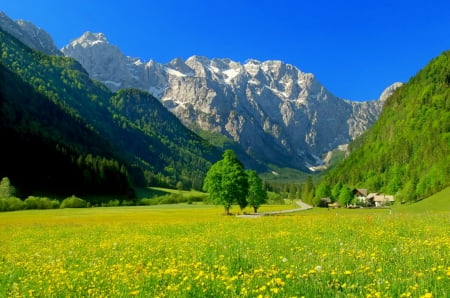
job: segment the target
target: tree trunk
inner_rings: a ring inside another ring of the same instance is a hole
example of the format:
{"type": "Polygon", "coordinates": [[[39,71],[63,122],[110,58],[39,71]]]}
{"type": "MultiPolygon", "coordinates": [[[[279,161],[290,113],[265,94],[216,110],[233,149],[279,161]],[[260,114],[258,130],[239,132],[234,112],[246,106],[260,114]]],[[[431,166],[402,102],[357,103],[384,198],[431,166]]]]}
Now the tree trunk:
{"type": "Polygon", "coordinates": [[[254,206],[253,205],[254,211],[254,213],[257,213],[258,207],[254,206]]]}

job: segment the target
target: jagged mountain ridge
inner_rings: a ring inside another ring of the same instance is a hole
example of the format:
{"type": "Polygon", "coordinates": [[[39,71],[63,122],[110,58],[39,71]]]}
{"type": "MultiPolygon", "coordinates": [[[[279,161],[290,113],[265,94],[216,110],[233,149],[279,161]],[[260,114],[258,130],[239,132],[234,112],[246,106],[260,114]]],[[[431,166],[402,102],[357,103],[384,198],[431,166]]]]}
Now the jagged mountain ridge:
{"type": "MultiPolygon", "coordinates": [[[[23,127],[22,131],[12,133],[18,140],[27,138],[25,133],[30,130],[39,134],[51,137],[50,141],[62,142],[73,151],[116,159],[124,165],[134,185],[143,186],[147,184],[173,187],[180,182],[187,188],[201,189],[204,176],[209,166],[220,158],[220,150],[211,145],[187,128],[155,98],[148,93],[135,89],[125,89],[114,93],[100,83],[90,79],[83,67],[74,59],[65,57],[51,56],[33,50],[8,33],[0,29],[0,50],[3,54],[0,64],[16,76],[33,91],[41,95],[43,100],[57,106],[68,115],[57,114],[48,108],[41,109],[28,99],[29,106],[21,105],[12,91],[6,92],[6,99],[15,104],[15,109],[6,107],[0,99],[0,110],[5,116],[0,118],[0,123],[9,118],[11,123],[8,127],[23,127]],[[89,132],[77,134],[79,130],[76,125],[64,125],[70,121],[69,116],[77,121],[89,132]],[[23,116],[28,109],[33,110],[29,117],[23,116]],[[40,119],[45,128],[39,129],[40,119]],[[57,122],[58,128],[53,127],[57,122]]],[[[0,80],[0,91],[11,89],[10,83],[0,80]]],[[[6,155],[14,161],[16,155],[6,155]]],[[[20,92],[22,88],[13,88],[20,92]]],[[[12,176],[5,172],[4,176],[12,176]]],[[[27,146],[31,150],[34,146],[27,146]]]]}
{"type": "Polygon", "coordinates": [[[15,21],[10,18],[4,13],[0,11],[0,28],[1,28],[21,41],[21,42],[34,49],[42,52],[49,55],[54,55],[61,56],[63,55],[59,49],[56,46],[51,36],[44,30],[35,26],[35,25],[28,21],[20,20],[15,21]]]}
{"type": "MultiPolygon", "coordinates": [[[[178,57],[165,65],[151,60],[145,63],[139,59],[125,56],[119,48],[109,43],[105,34],[87,32],[62,49],[63,53],[78,60],[93,78],[102,82],[113,90],[132,87],[150,92],[156,97],[186,125],[222,134],[239,143],[247,153],[268,163],[304,169],[322,163],[320,156],[342,144],[348,143],[367,129],[377,118],[382,108],[384,100],[357,102],[340,99],[332,94],[316,80],[313,74],[303,72],[294,66],[280,61],[265,61],[249,60],[243,64],[227,59],[210,59],[200,56],[193,56],[185,61],[178,57]]],[[[392,93],[397,84],[385,92],[392,93]]]]}

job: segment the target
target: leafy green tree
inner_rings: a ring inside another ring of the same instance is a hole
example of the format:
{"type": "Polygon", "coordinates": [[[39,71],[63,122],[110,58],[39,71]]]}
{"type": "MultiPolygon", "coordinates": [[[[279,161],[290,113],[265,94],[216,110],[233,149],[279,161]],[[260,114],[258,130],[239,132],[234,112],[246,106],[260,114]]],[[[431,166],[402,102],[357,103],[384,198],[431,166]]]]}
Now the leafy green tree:
{"type": "Polygon", "coordinates": [[[340,182],[337,182],[333,187],[331,191],[331,200],[334,202],[338,200],[341,190],[343,186],[344,185],[340,182]]]}
{"type": "Polygon", "coordinates": [[[14,186],[12,186],[8,177],[4,177],[0,182],[0,198],[9,198],[14,196],[15,194],[15,190],[14,186]]]}
{"type": "Polygon", "coordinates": [[[327,183],[321,182],[316,189],[315,193],[314,202],[313,202],[316,206],[320,205],[321,199],[324,198],[329,198],[331,195],[331,189],[330,187],[327,183]]]}
{"type": "Polygon", "coordinates": [[[246,171],[248,178],[248,183],[249,185],[247,199],[248,204],[253,207],[255,213],[257,213],[259,206],[264,203],[267,201],[268,197],[267,191],[264,189],[262,180],[261,180],[256,171],[252,170],[248,170],[246,171]]]}
{"type": "Polygon", "coordinates": [[[203,189],[209,193],[209,199],[214,203],[224,205],[226,215],[231,213],[229,211],[233,203],[238,203],[242,209],[247,205],[248,182],[247,175],[244,170],[243,164],[238,160],[235,154],[232,150],[226,150],[223,155],[223,159],[213,164],[207,173],[204,183],[203,189]]]}
{"type": "Polygon", "coordinates": [[[345,206],[349,204],[350,204],[353,199],[353,194],[351,189],[347,186],[343,186],[340,193],[338,200],[338,201],[341,206],[345,206]]]}

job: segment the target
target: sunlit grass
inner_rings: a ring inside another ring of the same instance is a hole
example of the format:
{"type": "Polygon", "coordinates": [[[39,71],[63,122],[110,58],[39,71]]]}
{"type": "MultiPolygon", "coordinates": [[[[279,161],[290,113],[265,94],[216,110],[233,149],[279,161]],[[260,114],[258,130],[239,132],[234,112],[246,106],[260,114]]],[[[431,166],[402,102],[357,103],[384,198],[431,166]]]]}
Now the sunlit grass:
{"type": "MultiPolygon", "coordinates": [[[[0,217],[0,297],[78,297],[82,296],[103,297],[274,297],[445,297],[450,295],[450,236],[448,231],[450,213],[409,214],[386,210],[334,210],[318,209],[282,216],[269,216],[249,219],[223,215],[223,207],[187,204],[146,207],[131,207],[26,211],[2,213],[0,217]]],[[[263,208],[280,210],[283,206],[263,208]]]]}
{"type": "Polygon", "coordinates": [[[450,187],[448,187],[441,191],[428,198],[421,201],[415,203],[411,203],[403,205],[395,205],[394,208],[396,211],[403,212],[409,212],[407,213],[416,212],[420,212],[418,213],[425,212],[450,212],[450,187]]]}
{"type": "Polygon", "coordinates": [[[140,198],[152,198],[160,196],[162,196],[170,194],[180,195],[184,197],[188,197],[192,196],[196,197],[205,198],[207,197],[207,193],[202,192],[195,190],[181,190],[173,189],[158,187],[149,187],[145,188],[139,188],[135,189],[137,197],[140,198]]]}

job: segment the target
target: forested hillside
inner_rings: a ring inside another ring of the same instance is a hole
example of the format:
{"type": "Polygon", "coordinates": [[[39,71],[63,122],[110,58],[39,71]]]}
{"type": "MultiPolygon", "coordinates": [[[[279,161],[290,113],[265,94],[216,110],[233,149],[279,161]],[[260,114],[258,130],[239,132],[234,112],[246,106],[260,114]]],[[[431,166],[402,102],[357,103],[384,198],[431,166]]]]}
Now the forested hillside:
{"type": "Polygon", "coordinates": [[[49,100],[0,64],[0,137],[2,141],[0,148],[1,163],[0,168],[0,177],[9,177],[19,191],[18,195],[25,197],[32,194],[48,194],[66,196],[71,194],[84,195],[113,195],[128,198],[133,198],[133,192],[129,182],[127,172],[123,164],[118,162],[118,157],[114,152],[108,142],[97,133],[87,127],[86,123],[74,117],[49,100]]]}
{"type": "Polygon", "coordinates": [[[322,180],[331,185],[341,182],[354,187],[366,188],[372,191],[396,194],[398,199],[406,201],[412,201],[422,199],[450,185],[450,50],[443,53],[432,61],[406,84],[398,89],[387,101],[378,121],[364,134],[350,145],[351,152],[350,156],[337,166],[322,180]]]}
{"type": "MultiPolygon", "coordinates": [[[[146,139],[151,140],[148,149],[149,154],[158,153],[157,159],[152,155],[147,156],[146,161],[153,161],[152,166],[156,167],[157,172],[164,174],[153,178],[151,173],[146,171],[147,183],[172,186],[181,181],[186,189],[192,188],[201,189],[206,171],[210,168],[210,161],[218,160],[221,153],[206,141],[188,129],[154,97],[148,93],[135,89],[118,90],[110,99],[110,108],[116,121],[123,127],[136,127],[146,135],[146,139]]],[[[128,142],[136,144],[144,140],[139,138],[135,140],[129,138],[128,142]]],[[[136,155],[142,158],[143,151],[136,151],[136,155]]]]}
{"type": "MultiPolygon", "coordinates": [[[[15,147],[2,148],[2,158],[9,158],[10,167],[0,166],[0,176],[10,176],[17,175],[18,179],[10,177],[11,181],[29,193],[39,185],[50,191],[58,187],[65,192],[69,190],[67,184],[80,185],[62,174],[67,170],[48,167],[46,174],[67,182],[59,185],[49,178],[46,185],[33,178],[39,174],[44,164],[49,164],[55,161],[51,156],[59,156],[51,153],[60,152],[81,163],[92,164],[93,169],[103,169],[103,163],[114,163],[113,168],[117,167],[124,177],[128,176],[136,184],[147,184],[172,186],[181,181],[185,187],[201,188],[203,178],[211,163],[220,158],[220,152],[186,128],[155,99],[147,94],[130,90],[112,93],[100,83],[93,81],[79,64],[74,59],[46,55],[28,48],[15,38],[0,30],[0,61],[2,76],[0,81],[2,124],[2,140],[17,140],[15,147]],[[27,156],[33,156],[40,161],[38,166],[25,160],[27,156]],[[13,167],[13,161],[21,161],[17,167],[13,167]],[[24,172],[35,173],[27,176],[24,172]],[[47,154],[37,154],[41,150],[47,154]]],[[[104,193],[102,188],[96,188],[96,179],[103,176],[95,172],[84,171],[85,176],[92,179],[89,189],[104,193]]]]}

